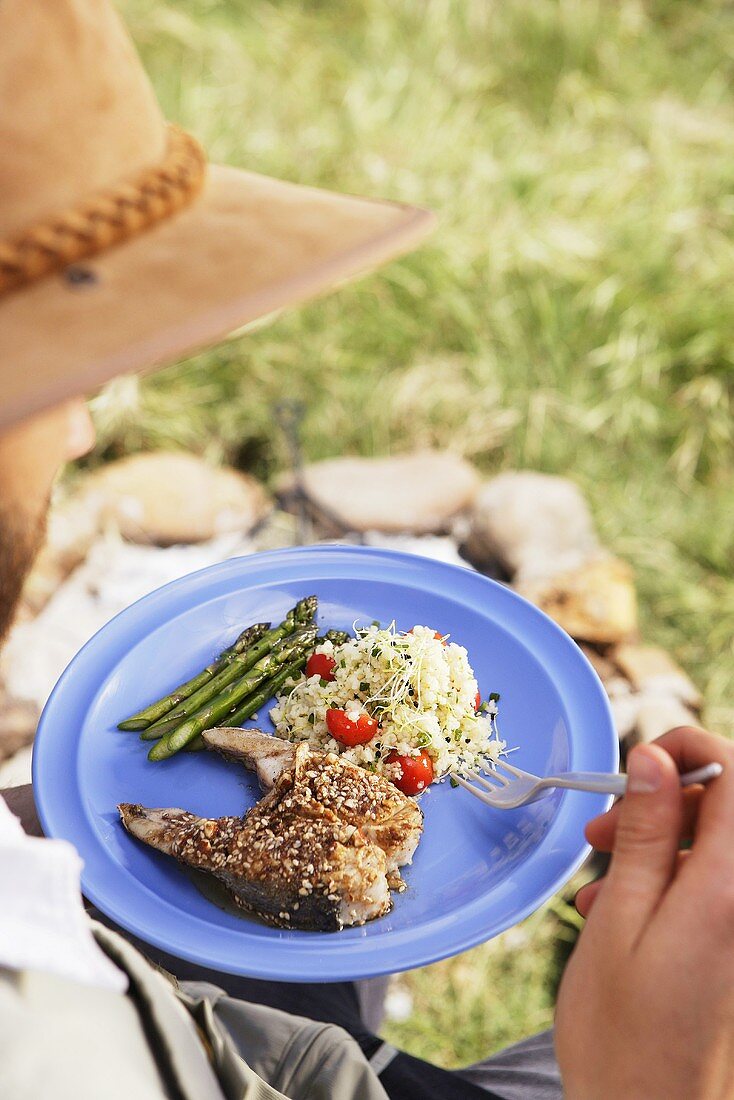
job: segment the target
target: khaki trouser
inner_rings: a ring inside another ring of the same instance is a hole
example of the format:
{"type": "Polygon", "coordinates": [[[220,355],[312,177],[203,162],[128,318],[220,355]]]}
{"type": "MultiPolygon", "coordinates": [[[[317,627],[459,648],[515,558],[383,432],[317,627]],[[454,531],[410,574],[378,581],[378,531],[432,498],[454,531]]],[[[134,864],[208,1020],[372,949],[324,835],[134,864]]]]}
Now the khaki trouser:
{"type": "Polygon", "coordinates": [[[0,1098],[9,1100],[226,1100],[387,1100],[387,1095],[355,1042],[343,1029],[230,998],[219,988],[203,983],[188,983],[180,990],[119,935],[98,924],[92,925],[100,946],[131,979],[126,997],[47,974],[0,970],[0,1098]]]}

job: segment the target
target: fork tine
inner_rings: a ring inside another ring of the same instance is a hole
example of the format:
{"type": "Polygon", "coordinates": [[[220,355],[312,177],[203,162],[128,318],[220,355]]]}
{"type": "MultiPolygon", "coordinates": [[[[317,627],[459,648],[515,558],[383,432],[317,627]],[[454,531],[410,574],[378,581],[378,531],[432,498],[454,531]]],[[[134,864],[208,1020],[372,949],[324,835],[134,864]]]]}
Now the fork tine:
{"type": "Polygon", "coordinates": [[[500,788],[508,785],[511,781],[506,777],[495,772],[489,773],[487,779],[476,771],[467,771],[467,777],[487,790],[494,791],[500,788]]]}
{"type": "Polygon", "coordinates": [[[458,783],[467,791],[486,805],[492,807],[496,806],[495,802],[491,794],[485,793],[460,776],[455,776],[458,783]]]}
{"type": "Polygon", "coordinates": [[[495,767],[502,767],[518,778],[527,778],[525,779],[537,778],[530,774],[510,764],[504,760],[499,760],[495,762],[495,767]]]}

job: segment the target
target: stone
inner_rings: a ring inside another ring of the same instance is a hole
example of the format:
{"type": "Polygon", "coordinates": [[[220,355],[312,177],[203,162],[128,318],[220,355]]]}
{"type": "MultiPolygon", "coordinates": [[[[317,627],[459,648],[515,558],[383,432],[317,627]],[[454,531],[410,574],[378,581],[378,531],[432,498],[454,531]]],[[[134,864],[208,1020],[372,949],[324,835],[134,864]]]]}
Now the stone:
{"type": "Polygon", "coordinates": [[[591,515],[582,493],[574,483],[566,479],[532,471],[504,472],[483,485],[474,499],[464,552],[480,569],[495,562],[500,564],[510,578],[522,575],[525,580],[576,568],[597,550],[598,544],[591,515]]]}
{"type": "Polygon", "coordinates": [[[91,474],[80,491],[90,508],[97,508],[103,523],[114,524],[125,538],[133,542],[164,545],[201,542],[229,532],[248,533],[265,517],[270,509],[269,497],[258,481],[249,475],[229,468],[214,468],[199,457],[181,452],[160,451],[131,456],[105,466],[91,474]]]}
{"type": "Polygon", "coordinates": [[[610,706],[616,731],[619,739],[624,741],[636,728],[641,699],[639,695],[628,692],[627,694],[610,697],[610,706]]]}
{"type": "Polygon", "coordinates": [[[604,682],[604,688],[610,700],[628,696],[634,694],[630,684],[623,676],[614,676],[604,682]]]}
{"type": "MultiPolygon", "coordinates": [[[[479,485],[479,477],[473,466],[461,457],[448,452],[426,451],[382,458],[343,457],[318,462],[306,467],[303,472],[302,485],[311,506],[325,523],[328,533],[377,531],[391,533],[421,534],[440,533],[449,530],[455,517],[471,505],[479,485]]],[[[279,493],[291,508],[296,482],[291,474],[279,483],[279,493]]]]}
{"type": "Polygon", "coordinates": [[[49,513],[45,541],[35,560],[24,586],[22,598],[23,609],[33,615],[38,613],[57,589],[75,568],[84,561],[99,531],[100,517],[100,506],[91,499],[81,496],[64,500],[52,506],[49,513]]]}
{"type": "Polygon", "coordinates": [[[470,564],[460,556],[455,542],[450,536],[439,536],[433,535],[415,536],[396,534],[391,535],[373,531],[365,533],[364,544],[369,546],[399,551],[429,558],[433,560],[471,569],[470,564]]]}
{"type": "Polygon", "coordinates": [[[612,660],[598,649],[582,642],[579,646],[584,655],[592,666],[602,682],[606,686],[609,682],[613,682],[618,678],[619,672],[617,667],[612,660]]]}
{"type": "Polygon", "coordinates": [[[0,790],[17,787],[31,783],[32,775],[32,745],[27,745],[0,764],[0,790]]]}
{"type": "Polygon", "coordinates": [[[620,740],[630,734],[635,726],[639,705],[639,695],[633,693],[631,684],[620,672],[619,668],[607,654],[611,652],[607,646],[602,653],[599,648],[580,642],[579,647],[587,658],[601,680],[608,697],[616,731],[620,740]]]}
{"type": "Polygon", "coordinates": [[[292,514],[279,509],[274,509],[259,526],[252,536],[253,549],[259,552],[287,547],[297,546],[301,540],[298,536],[298,526],[296,517],[292,514]]]}
{"type": "MultiPolygon", "coordinates": [[[[253,552],[252,543],[245,537],[231,533],[206,542],[188,545],[178,544],[167,547],[137,545],[121,539],[118,533],[108,532],[95,541],[85,561],[62,584],[35,619],[15,622],[0,653],[0,676],[7,692],[14,699],[31,701],[41,708],[58,678],[82,645],[113,616],[150,591],[201,568],[253,552]]],[[[234,636],[243,624],[230,623],[234,636]]]]}
{"type": "Polygon", "coordinates": [[[17,700],[7,696],[0,687],[0,762],[11,758],[21,749],[32,742],[40,714],[40,708],[28,701],[17,700]]]}
{"type": "Polygon", "coordinates": [[[690,678],[676,663],[664,649],[656,646],[624,644],[616,647],[611,653],[612,660],[637,691],[660,695],[670,695],[694,710],[699,710],[703,704],[702,695],[690,678]]]}
{"type": "Polygon", "coordinates": [[[387,1019],[397,1022],[403,1022],[409,1019],[413,1011],[413,998],[411,993],[404,985],[393,982],[387,992],[384,1004],[384,1011],[387,1019]]]}
{"type": "Polygon", "coordinates": [[[599,554],[573,570],[559,573],[550,577],[527,580],[515,585],[516,590],[543,610],[577,640],[601,644],[609,644],[629,640],[637,632],[637,604],[631,569],[626,563],[609,555],[599,554]]]}
{"type": "Polygon", "coordinates": [[[652,693],[643,693],[638,697],[639,703],[635,727],[627,739],[627,747],[640,743],[650,743],[672,729],[681,726],[698,725],[698,715],[678,699],[672,696],[652,693]]]}

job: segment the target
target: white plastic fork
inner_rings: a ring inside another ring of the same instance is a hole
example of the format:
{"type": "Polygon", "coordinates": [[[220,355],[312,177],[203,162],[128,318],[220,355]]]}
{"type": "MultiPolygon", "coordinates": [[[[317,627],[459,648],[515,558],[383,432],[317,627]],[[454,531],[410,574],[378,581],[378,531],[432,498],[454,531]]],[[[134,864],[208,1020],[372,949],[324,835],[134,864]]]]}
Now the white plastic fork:
{"type": "MultiPolygon", "coordinates": [[[[497,762],[496,768],[482,775],[475,771],[467,772],[467,778],[455,777],[461,786],[487,805],[499,809],[513,809],[542,798],[547,790],[559,788],[618,795],[624,794],[627,786],[627,776],[623,774],[584,772],[568,772],[553,776],[539,777],[515,767],[504,760],[497,762]],[[501,772],[500,768],[511,773],[512,779],[501,772]]],[[[704,784],[722,774],[722,764],[711,763],[680,776],[681,786],[685,787],[695,784],[704,784]]]]}

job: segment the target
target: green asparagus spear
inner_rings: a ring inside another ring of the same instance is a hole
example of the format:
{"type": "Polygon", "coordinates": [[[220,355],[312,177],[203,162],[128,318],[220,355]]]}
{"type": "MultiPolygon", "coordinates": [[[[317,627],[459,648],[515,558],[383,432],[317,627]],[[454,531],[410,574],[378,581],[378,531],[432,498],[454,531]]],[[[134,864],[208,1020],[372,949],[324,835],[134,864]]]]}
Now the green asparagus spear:
{"type": "Polygon", "coordinates": [[[249,627],[241,633],[234,643],[220,654],[214,661],[195,676],[175,689],[169,694],[117,725],[120,730],[133,731],[144,729],[162,717],[208,682],[236,656],[263,637],[271,624],[260,623],[249,627]]]}
{"type": "Polygon", "coordinates": [[[301,601],[287,613],[285,620],[276,628],[268,630],[252,645],[245,651],[231,658],[225,667],[207,683],[158,721],[149,726],[141,736],[142,740],[154,740],[173,731],[212,699],[219,695],[224,688],[240,678],[253,667],[280,641],[299,627],[308,625],[312,622],[316,607],[316,597],[309,597],[301,601]]]}
{"type": "Polygon", "coordinates": [[[217,696],[188,719],[174,731],[164,736],[152,746],[147,758],[153,761],[167,759],[185,746],[205,729],[215,726],[224,719],[246,698],[267,679],[275,675],[278,669],[307,653],[313,646],[316,635],[316,627],[307,627],[299,630],[284,640],[277,648],[267,655],[238,681],[229,685],[217,696]]]}
{"type": "Polygon", "coordinates": [[[268,630],[259,641],[245,652],[231,659],[227,666],[201,688],[157,722],[150,726],[140,734],[141,740],[156,740],[178,728],[184,721],[221,693],[230,684],[240,679],[277,645],[282,638],[292,632],[291,623],[283,624],[277,628],[268,630]]]}
{"type": "Polygon", "coordinates": [[[183,751],[190,752],[198,752],[206,749],[206,745],[201,735],[198,735],[188,744],[183,751]]]}
{"type": "Polygon", "coordinates": [[[246,698],[234,712],[227,715],[219,724],[229,726],[239,726],[254,714],[273,697],[288,680],[298,675],[305,665],[307,660],[307,655],[304,655],[297,660],[285,667],[273,677],[269,679],[252,695],[246,698]]]}
{"type": "MultiPolygon", "coordinates": [[[[297,677],[304,667],[308,658],[307,654],[285,667],[285,668],[275,676],[267,680],[253,695],[249,696],[242,702],[237,710],[227,715],[218,725],[238,726],[251,717],[265,704],[276,695],[282,686],[291,679],[297,677]]],[[[198,751],[206,747],[201,733],[190,743],[186,747],[184,751],[198,751]]],[[[141,740],[146,738],[141,734],[141,740]]]]}

